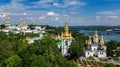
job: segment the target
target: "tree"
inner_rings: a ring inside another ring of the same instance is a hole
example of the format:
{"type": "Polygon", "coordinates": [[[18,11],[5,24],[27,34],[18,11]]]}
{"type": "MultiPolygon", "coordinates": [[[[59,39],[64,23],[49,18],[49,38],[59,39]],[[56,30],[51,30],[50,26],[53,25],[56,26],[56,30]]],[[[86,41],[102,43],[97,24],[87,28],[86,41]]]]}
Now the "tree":
{"type": "Polygon", "coordinates": [[[46,61],[45,57],[41,55],[38,55],[38,56],[34,54],[35,55],[33,55],[29,58],[32,60],[30,64],[31,64],[31,67],[50,67],[50,65],[48,61],[46,61]]]}
{"type": "Polygon", "coordinates": [[[113,57],[113,54],[116,54],[116,57],[120,56],[120,51],[119,53],[120,49],[116,49],[119,47],[120,47],[120,42],[119,42],[112,40],[110,41],[105,44],[107,47],[107,55],[113,57]],[[115,51],[114,52],[114,50],[115,50],[115,51]]]}
{"type": "Polygon", "coordinates": [[[120,60],[120,55],[118,58],[119,62],[120,60]]]}
{"type": "Polygon", "coordinates": [[[105,64],[104,67],[117,67],[112,64],[105,64]]]}
{"type": "Polygon", "coordinates": [[[14,55],[12,56],[7,59],[6,58],[5,64],[6,62],[6,67],[21,67],[21,64],[22,60],[18,55],[14,55]]]}
{"type": "Polygon", "coordinates": [[[83,49],[83,44],[78,42],[72,42],[72,45],[71,43],[69,51],[70,55],[70,59],[75,59],[75,60],[79,58],[81,55],[82,57],[83,49]]]}

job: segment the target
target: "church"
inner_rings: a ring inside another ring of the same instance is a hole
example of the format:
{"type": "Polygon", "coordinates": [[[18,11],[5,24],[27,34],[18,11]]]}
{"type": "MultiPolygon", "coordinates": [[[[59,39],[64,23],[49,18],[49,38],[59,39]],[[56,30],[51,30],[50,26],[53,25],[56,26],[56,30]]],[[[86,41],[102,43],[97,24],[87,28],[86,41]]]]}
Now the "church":
{"type": "Polygon", "coordinates": [[[72,40],[73,39],[71,33],[70,31],[69,33],[68,22],[65,23],[64,32],[61,33],[61,35],[58,35],[57,39],[60,41],[56,44],[58,44],[58,48],[60,49],[63,56],[68,56],[69,54],[68,52],[69,48],[70,44],[71,46],[72,40]]]}
{"type": "Polygon", "coordinates": [[[91,56],[98,57],[100,58],[106,57],[106,48],[108,48],[104,45],[105,44],[105,41],[103,36],[100,37],[100,40],[98,36],[97,31],[94,32],[94,35],[92,39],[90,35],[88,40],[86,40],[85,48],[84,46],[83,52],[85,57],[87,58],[91,56]],[[93,40],[92,40],[93,39],[93,40]]]}

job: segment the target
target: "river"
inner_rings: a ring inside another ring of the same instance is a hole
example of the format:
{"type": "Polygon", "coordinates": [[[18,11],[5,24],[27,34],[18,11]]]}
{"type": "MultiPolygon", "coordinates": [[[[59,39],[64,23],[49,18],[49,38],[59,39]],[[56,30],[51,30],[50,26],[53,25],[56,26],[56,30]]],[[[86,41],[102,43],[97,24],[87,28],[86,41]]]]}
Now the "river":
{"type": "MultiPolygon", "coordinates": [[[[116,34],[113,32],[102,31],[98,31],[98,35],[101,36],[103,35],[106,40],[115,40],[120,42],[120,34],[116,34]]],[[[94,31],[90,30],[81,30],[78,32],[83,33],[87,35],[93,36],[94,35],[94,31]]]]}

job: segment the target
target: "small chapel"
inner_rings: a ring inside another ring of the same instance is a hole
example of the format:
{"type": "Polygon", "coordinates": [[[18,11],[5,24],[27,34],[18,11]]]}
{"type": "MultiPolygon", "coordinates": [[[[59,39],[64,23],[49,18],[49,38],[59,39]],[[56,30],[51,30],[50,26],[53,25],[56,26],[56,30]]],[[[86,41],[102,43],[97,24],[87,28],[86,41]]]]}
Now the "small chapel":
{"type": "Polygon", "coordinates": [[[99,39],[97,32],[96,30],[94,33],[94,35],[92,39],[90,35],[88,40],[86,40],[86,43],[83,50],[84,56],[87,58],[91,56],[98,57],[98,58],[102,58],[107,56],[106,53],[106,49],[107,47],[105,45],[105,40],[103,36],[99,37],[101,38],[99,39]]]}

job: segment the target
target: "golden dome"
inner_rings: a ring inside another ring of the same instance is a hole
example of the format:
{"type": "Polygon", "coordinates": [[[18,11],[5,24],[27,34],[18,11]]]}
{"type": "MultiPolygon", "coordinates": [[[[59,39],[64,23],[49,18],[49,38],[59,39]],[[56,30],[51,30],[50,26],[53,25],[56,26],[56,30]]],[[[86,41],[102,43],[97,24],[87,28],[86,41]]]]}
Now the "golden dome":
{"type": "Polygon", "coordinates": [[[94,38],[98,38],[98,35],[96,30],[94,33],[94,38]]]}
{"type": "Polygon", "coordinates": [[[100,41],[100,46],[104,45],[104,38],[105,37],[101,36],[100,41]]]}
{"type": "Polygon", "coordinates": [[[90,35],[88,40],[86,40],[87,47],[88,46],[92,45],[91,44],[91,37],[90,35]]]}
{"type": "Polygon", "coordinates": [[[26,26],[28,24],[25,22],[21,22],[20,26],[21,25],[22,26],[26,26]]]}
{"type": "Polygon", "coordinates": [[[61,38],[64,39],[72,39],[71,31],[69,34],[68,22],[66,22],[65,25],[64,29],[64,33],[61,33],[61,38]]]}

